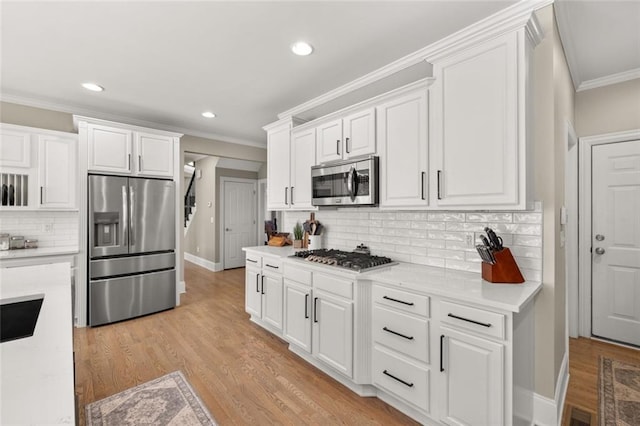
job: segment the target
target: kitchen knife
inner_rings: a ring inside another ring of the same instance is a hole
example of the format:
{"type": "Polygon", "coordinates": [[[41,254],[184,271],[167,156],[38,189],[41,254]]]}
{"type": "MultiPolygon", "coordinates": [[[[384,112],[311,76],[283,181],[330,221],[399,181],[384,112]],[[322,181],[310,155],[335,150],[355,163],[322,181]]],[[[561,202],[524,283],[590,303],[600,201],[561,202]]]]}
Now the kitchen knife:
{"type": "Polygon", "coordinates": [[[502,240],[500,237],[498,237],[492,229],[488,227],[485,227],[485,231],[487,234],[490,244],[491,248],[495,250],[495,251],[499,251],[503,249],[502,240]]]}
{"type": "Polygon", "coordinates": [[[484,235],[480,235],[479,237],[483,243],[483,245],[489,247],[490,245],[489,241],[488,240],[484,235]]]}

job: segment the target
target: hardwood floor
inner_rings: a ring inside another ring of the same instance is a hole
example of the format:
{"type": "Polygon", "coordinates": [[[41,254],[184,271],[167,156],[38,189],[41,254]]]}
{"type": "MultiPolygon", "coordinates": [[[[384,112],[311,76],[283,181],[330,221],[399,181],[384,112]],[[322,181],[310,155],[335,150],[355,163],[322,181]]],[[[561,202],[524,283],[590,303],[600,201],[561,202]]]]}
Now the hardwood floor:
{"type": "Polygon", "coordinates": [[[593,426],[597,425],[598,401],[598,374],[599,366],[598,361],[600,356],[604,356],[633,364],[640,364],[640,351],[638,350],[611,344],[596,340],[585,338],[569,339],[569,370],[570,378],[565,403],[563,418],[563,425],[567,426],[576,424],[571,422],[571,415],[574,408],[578,409],[576,418],[580,418],[580,410],[590,416],[590,422],[582,420],[583,424],[589,424],[593,426]]]}
{"type": "Polygon", "coordinates": [[[360,397],[290,352],[287,344],[249,321],[244,309],[244,268],[214,273],[185,261],[185,278],[188,290],[178,308],[149,316],[95,328],[75,329],[74,337],[76,376],[80,425],[85,425],[84,405],[176,370],[182,370],[219,425],[236,424],[417,424],[409,418],[376,398],[360,397]]]}

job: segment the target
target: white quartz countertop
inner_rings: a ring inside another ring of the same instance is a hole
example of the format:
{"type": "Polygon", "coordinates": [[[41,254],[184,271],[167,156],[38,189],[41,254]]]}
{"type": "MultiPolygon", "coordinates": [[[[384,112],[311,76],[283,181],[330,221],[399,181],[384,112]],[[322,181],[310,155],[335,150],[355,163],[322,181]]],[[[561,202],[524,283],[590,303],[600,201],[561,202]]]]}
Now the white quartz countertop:
{"type": "Polygon", "coordinates": [[[11,341],[0,343],[0,425],[44,425],[75,424],[74,380],[70,269],[70,263],[56,263],[52,264],[11,268],[0,268],[0,299],[44,293],[44,299],[33,336],[11,341]]]}
{"type": "Polygon", "coordinates": [[[0,260],[7,259],[13,259],[35,257],[63,255],[70,255],[78,253],[78,246],[62,246],[60,247],[47,247],[31,249],[19,249],[0,251],[0,260]]]}
{"type": "Polygon", "coordinates": [[[512,312],[519,312],[542,288],[542,283],[527,281],[521,284],[490,283],[482,279],[480,274],[401,262],[397,265],[375,274],[363,276],[363,278],[382,283],[391,284],[408,289],[445,297],[450,297],[460,301],[465,301],[512,312]]]}
{"type": "MultiPolygon", "coordinates": [[[[542,288],[542,283],[529,281],[521,284],[513,284],[491,283],[483,280],[480,274],[401,262],[384,268],[361,272],[360,273],[346,269],[305,262],[300,259],[293,258],[287,259],[287,264],[297,264],[311,270],[345,276],[360,280],[370,280],[376,282],[393,285],[410,290],[445,297],[511,312],[520,312],[525,305],[530,302],[542,288]]],[[[281,247],[263,246],[242,248],[244,250],[260,254],[286,258],[294,254],[298,249],[294,249],[290,246],[281,247]]]]}

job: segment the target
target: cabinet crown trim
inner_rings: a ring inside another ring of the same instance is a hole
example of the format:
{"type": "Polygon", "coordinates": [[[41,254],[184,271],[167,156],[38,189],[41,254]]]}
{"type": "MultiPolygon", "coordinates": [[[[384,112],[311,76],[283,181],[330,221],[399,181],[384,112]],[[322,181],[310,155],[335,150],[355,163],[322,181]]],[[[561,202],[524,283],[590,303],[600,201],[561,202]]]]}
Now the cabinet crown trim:
{"type": "Polygon", "coordinates": [[[531,0],[519,2],[465,28],[455,33],[401,58],[348,83],[299,105],[277,115],[279,119],[296,116],[307,111],[371,84],[423,61],[431,62],[447,56],[459,50],[485,41],[489,39],[526,26],[528,34],[535,46],[543,38],[542,29],[538,24],[530,25],[529,21],[535,18],[534,12],[546,6],[553,4],[553,0],[531,0]]]}
{"type": "Polygon", "coordinates": [[[179,138],[183,136],[183,134],[161,130],[122,123],[88,117],[85,116],[73,115],[73,122],[76,129],[86,126],[88,124],[94,124],[115,127],[130,130],[136,132],[142,132],[157,135],[179,138]]]}

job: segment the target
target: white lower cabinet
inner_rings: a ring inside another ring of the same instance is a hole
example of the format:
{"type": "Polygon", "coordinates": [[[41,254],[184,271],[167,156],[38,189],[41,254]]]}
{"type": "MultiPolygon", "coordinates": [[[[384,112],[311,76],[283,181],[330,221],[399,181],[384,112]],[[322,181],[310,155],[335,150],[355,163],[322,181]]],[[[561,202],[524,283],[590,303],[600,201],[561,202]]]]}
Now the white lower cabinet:
{"type": "Polygon", "coordinates": [[[476,425],[497,426],[505,424],[504,419],[504,345],[445,327],[441,327],[440,344],[441,350],[440,372],[444,375],[443,387],[439,393],[442,399],[439,405],[443,411],[440,417],[443,422],[450,425],[476,425]]]}
{"type": "Polygon", "coordinates": [[[281,270],[281,260],[277,258],[265,257],[248,252],[246,259],[245,286],[245,309],[256,323],[278,334],[282,333],[283,323],[283,278],[281,270]]]}
{"type": "Polygon", "coordinates": [[[307,352],[311,353],[312,349],[311,343],[311,333],[312,329],[311,320],[311,287],[297,283],[288,279],[284,279],[284,318],[283,337],[288,341],[296,345],[307,352]]]}
{"type": "Polygon", "coordinates": [[[313,340],[312,351],[313,355],[348,377],[353,377],[353,302],[342,299],[317,290],[314,294],[313,325],[313,340]]]}

